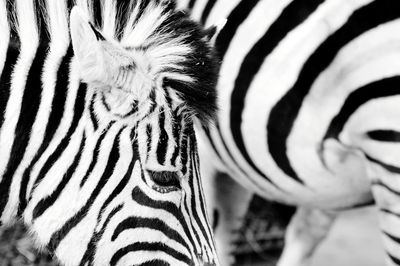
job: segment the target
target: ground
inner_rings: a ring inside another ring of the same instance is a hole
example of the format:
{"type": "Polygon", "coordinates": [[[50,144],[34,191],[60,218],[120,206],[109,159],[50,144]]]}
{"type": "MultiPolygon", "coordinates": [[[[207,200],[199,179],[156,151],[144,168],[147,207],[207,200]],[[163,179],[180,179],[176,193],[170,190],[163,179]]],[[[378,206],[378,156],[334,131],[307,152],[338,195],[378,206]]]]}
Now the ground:
{"type": "Polygon", "coordinates": [[[58,265],[51,257],[48,253],[39,253],[33,246],[33,242],[31,238],[26,234],[26,229],[21,222],[11,227],[1,227],[0,232],[0,266],[54,266],[58,265]]]}
{"type": "MultiPolygon", "coordinates": [[[[368,207],[344,212],[338,217],[326,239],[317,250],[313,257],[312,266],[380,266],[384,265],[384,252],[378,228],[377,210],[373,207],[368,207]]],[[[280,205],[275,205],[272,209],[268,203],[258,199],[256,202],[254,198],[245,222],[245,228],[241,229],[242,240],[239,248],[238,265],[245,266],[274,266],[281,250],[283,243],[284,226],[287,222],[290,215],[290,210],[280,205]],[[274,220],[281,221],[273,224],[266,222],[266,218],[271,218],[271,215],[275,215],[274,220]],[[260,211],[259,207],[254,208],[254,205],[267,207],[271,212],[260,211]]]]}

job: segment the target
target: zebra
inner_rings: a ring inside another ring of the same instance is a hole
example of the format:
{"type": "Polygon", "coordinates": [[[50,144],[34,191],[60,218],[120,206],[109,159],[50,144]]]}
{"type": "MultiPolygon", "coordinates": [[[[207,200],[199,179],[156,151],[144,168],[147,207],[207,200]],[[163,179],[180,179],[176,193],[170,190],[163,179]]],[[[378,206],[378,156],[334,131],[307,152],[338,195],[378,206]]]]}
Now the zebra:
{"type": "Polygon", "coordinates": [[[387,265],[400,265],[400,184],[398,180],[400,169],[399,155],[400,127],[400,1],[391,0],[180,0],[179,5],[190,10],[194,19],[208,25],[227,17],[227,23],[215,39],[217,52],[222,62],[217,86],[219,108],[216,126],[199,132],[203,136],[199,146],[202,174],[213,178],[206,187],[213,202],[208,202],[209,210],[220,221],[214,221],[217,249],[223,266],[232,263],[232,231],[238,230],[238,218],[243,216],[251,191],[264,198],[299,207],[288,228],[285,238],[286,245],[278,265],[283,266],[309,265],[314,250],[325,237],[338,214],[344,210],[375,204],[379,210],[379,217],[387,265]],[[236,180],[241,186],[235,185],[229,178],[236,180]]]}
{"type": "Polygon", "coordinates": [[[196,138],[193,127],[196,122],[206,127],[214,118],[216,107],[216,92],[215,87],[219,65],[211,41],[216,28],[205,29],[185,12],[177,9],[175,1],[163,0],[100,1],[72,0],[0,0],[0,148],[2,155],[0,162],[0,220],[2,224],[10,224],[18,219],[23,219],[40,248],[48,247],[62,265],[218,265],[212,234],[208,221],[200,177],[196,138]]]}

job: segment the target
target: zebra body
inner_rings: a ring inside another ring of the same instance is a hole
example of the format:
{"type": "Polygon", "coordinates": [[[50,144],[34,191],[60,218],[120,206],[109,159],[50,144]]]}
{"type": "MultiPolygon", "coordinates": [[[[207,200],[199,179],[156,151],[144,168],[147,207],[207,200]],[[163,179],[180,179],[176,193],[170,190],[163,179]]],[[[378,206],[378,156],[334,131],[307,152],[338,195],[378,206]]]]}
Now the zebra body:
{"type": "MultiPolygon", "coordinates": [[[[212,151],[214,157],[209,155],[202,157],[202,164],[210,175],[220,172],[227,173],[249,190],[269,199],[302,206],[288,230],[287,246],[280,264],[290,266],[305,265],[317,243],[324,237],[338,211],[371,203],[374,199],[380,210],[381,227],[388,256],[388,265],[400,265],[399,240],[399,194],[400,188],[397,181],[399,170],[399,128],[400,24],[400,2],[389,0],[354,0],[315,0],[309,1],[291,0],[181,1],[180,2],[192,11],[194,17],[207,25],[226,17],[228,22],[216,38],[216,47],[222,62],[218,84],[219,107],[217,127],[205,132],[206,153],[212,151]]],[[[220,192],[215,192],[217,210],[223,212],[217,238],[229,237],[229,230],[234,230],[237,216],[241,216],[246,205],[242,201],[249,198],[248,192],[239,192],[239,187],[237,192],[225,196],[220,192]]],[[[229,248],[221,247],[224,262],[227,264],[229,248]]],[[[211,188],[221,188],[225,184],[213,184],[211,188]]],[[[224,183],[226,179],[218,178],[213,182],[224,183]]]]}
{"type": "Polygon", "coordinates": [[[0,0],[0,116],[0,148],[2,155],[0,162],[0,215],[2,223],[10,223],[21,216],[36,238],[39,245],[49,247],[63,265],[217,265],[215,249],[205,210],[198,168],[197,148],[192,121],[200,119],[205,126],[212,117],[215,107],[215,83],[217,66],[209,41],[209,33],[188,18],[184,12],[176,11],[174,1],[92,1],[0,0]]]}

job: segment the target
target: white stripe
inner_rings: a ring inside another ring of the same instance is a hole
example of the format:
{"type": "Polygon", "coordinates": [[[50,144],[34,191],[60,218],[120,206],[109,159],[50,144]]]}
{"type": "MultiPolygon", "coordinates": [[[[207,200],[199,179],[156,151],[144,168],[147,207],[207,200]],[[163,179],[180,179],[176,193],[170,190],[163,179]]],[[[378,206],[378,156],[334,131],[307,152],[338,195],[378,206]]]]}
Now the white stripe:
{"type": "Polygon", "coordinates": [[[112,39],[116,37],[115,35],[116,27],[116,19],[117,15],[116,10],[116,1],[104,1],[103,9],[103,13],[102,17],[103,17],[103,33],[105,37],[112,39]]]}
{"type": "Polygon", "coordinates": [[[192,18],[200,22],[201,16],[206,5],[208,1],[206,0],[198,0],[194,3],[196,4],[193,6],[191,14],[192,18]]]}
{"type": "Polygon", "coordinates": [[[189,0],[180,0],[176,1],[177,3],[177,9],[187,9],[189,2],[189,0]]]}
{"type": "MultiPolygon", "coordinates": [[[[36,11],[35,6],[33,0],[16,0],[18,23],[17,30],[20,38],[21,44],[21,49],[26,48],[23,46],[29,46],[31,50],[32,49],[36,50],[36,46],[39,40],[38,27],[37,29],[36,11]]],[[[25,49],[29,49],[28,47],[25,49]]]]}
{"type": "Polygon", "coordinates": [[[94,9],[90,9],[89,6],[88,0],[76,0],[76,5],[79,6],[84,13],[85,14],[86,14],[88,18],[92,18],[93,17],[91,12],[89,12],[89,10],[93,10],[94,9]]]}
{"type": "Polygon", "coordinates": [[[52,0],[47,0],[47,11],[49,18],[49,30],[52,44],[51,49],[56,49],[59,47],[61,51],[65,51],[66,47],[68,47],[70,41],[69,36],[69,30],[68,21],[69,21],[66,3],[65,0],[54,1],[52,0]]]}

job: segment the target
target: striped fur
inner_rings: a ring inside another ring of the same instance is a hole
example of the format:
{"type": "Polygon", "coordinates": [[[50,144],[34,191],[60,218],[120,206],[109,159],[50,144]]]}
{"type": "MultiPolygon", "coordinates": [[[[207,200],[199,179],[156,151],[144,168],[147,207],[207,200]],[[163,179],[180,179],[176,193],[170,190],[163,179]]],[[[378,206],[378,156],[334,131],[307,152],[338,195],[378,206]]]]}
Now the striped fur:
{"type": "Polygon", "coordinates": [[[197,117],[205,127],[215,112],[215,85],[217,65],[209,40],[208,33],[181,11],[176,11],[174,1],[116,1],[0,0],[0,113],[0,148],[2,155],[0,162],[0,215],[2,223],[9,223],[18,218],[22,218],[36,237],[39,246],[50,248],[63,265],[215,265],[217,261],[211,232],[208,224],[199,176],[196,140],[193,129],[193,122],[197,117]]]}
{"type": "MultiPolygon", "coordinates": [[[[285,266],[307,265],[310,255],[318,242],[325,236],[338,210],[367,204],[374,200],[379,208],[384,242],[388,255],[388,265],[400,265],[399,240],[400,187],[397,181],[400,172],[399,153],[400,35],[400,2],[393,0],[279,0],[182,0],[180,5],[190,8],[194,18],[208,25],[226,17],[228,22],[216,39],[217,51],[222,60],[218,88],[220,109],[216,127],[207,132],[207,151],[215,155],[206,154],[201,163],[213,169],[227,173],[249,190],[265,197],[287,203],[303,206],[293,222],[287,240],[288,246],[279,265],[285,266]],[[307,211],[303,208],[316,209],[307,211]]],[[[240,201],[247,197],[245,192],[236,192],[230,197],[216,192],[218,208],[227,208],[216,236],[226,237],[236,222],[229,212],[239,216],[243,210],[230,210],[237,206],[246,206],[240,201]]],[[[227,247],[225,253],[231,252],[227,247]]],[[[229,258],[224,257],[225,264],[229,258]]]]}

